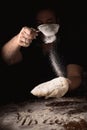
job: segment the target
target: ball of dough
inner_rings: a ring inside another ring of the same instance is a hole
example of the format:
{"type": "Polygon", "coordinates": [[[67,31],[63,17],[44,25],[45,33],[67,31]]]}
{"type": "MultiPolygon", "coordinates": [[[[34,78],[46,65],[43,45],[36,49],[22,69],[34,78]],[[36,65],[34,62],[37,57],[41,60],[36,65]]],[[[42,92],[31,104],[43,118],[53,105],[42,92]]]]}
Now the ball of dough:
{"type": "Polygon", "coordinates": [[[39,97],[45,97],[46,99],[50,97],[54,97],[58,98],[64,96],[67,92],[69,88],[69,80],[67,78],[63,77],[59,77],[55,78],[49,81],[42,83],[38,85],[32,90],[31,91],[32,94],[39,97]]]}

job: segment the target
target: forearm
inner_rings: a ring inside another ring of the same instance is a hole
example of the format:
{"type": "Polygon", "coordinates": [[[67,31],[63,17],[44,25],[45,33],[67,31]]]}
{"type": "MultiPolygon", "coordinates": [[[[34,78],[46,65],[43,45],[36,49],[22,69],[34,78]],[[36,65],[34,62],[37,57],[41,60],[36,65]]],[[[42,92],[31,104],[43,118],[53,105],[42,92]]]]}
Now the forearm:
{"type": "Polygon", "coordinates": [[[67,78],[71,81],[70,85],[69,90],[75,90],[76,89],[81,85],[82,81],[82,76],[83,70],[81,66],[75,64],[71,64],[67,66],[67,78]]]}
{"type": "Polygon", "coordinates": [[[15,36],[3,46],[1,51],[2,59],[8,64],[13,64],[19,62],[21,59],[22,61],[22,56],[20,52],[20,47],[22,47],[18,45],[20,44],[17,43],[17,35],[15,36]]]}
{"type": "Polygon", "coordinates": [[[36,38],[37,35],[38,37],[37,31],[34,29],[29,28],[27,27],[23,27],[19,33],[19,34],[15,36],[3,46],[1,51],[2,57],[3,60],[8,64],[14,64],[20,62],[22,59],[22,55],[20,51],[20,48],[23,47],[29,47],[32,42],[32,40],[36,38]]]}

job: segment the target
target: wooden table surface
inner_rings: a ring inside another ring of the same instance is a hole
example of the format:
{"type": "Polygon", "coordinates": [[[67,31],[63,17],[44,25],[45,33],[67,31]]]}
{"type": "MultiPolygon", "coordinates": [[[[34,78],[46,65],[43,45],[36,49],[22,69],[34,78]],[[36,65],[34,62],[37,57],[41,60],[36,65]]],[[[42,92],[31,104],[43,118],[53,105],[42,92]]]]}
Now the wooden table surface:
{"type": "Polygon", "coordinates": [[[18,103],[11,103],[7,105],[4,105],[0,107],[0,130],[87,130],[87,99],[84,97],[61,97],[63,98],[55,99],[36,99],[18,103]]]}

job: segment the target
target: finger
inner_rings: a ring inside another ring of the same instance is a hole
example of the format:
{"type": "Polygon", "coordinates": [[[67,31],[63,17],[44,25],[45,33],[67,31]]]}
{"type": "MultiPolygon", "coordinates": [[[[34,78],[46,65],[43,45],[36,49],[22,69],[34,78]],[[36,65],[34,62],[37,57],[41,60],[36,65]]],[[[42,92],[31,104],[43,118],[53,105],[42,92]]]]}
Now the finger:
{"type": "Polygon", "coordinates": [[[20,40],[20,45],[26,47],[28,47],[32,41],[32,39],[28,39],[24,37],[21,37],[20,40]]]}
{"type": "Polygon", "coordinates": [[[38,30],[37,30],[33,28],[31,28],[31,31],[30,33],[34,39],[35,38],[38,36],[38,30]]]}
{"type": "Polygon", "coordinates": [[[35,29],[31,28],[23,30],[22,35],[27,39],[32,39],[33,40],[34,38],[35,40],[38,35],[37,31],[35,29]]]}
{"type": "Polygon", "coordinates": [[[21,46],[26,47],[30,46],[30,42],[28,43],[26,43],[22,41],[20,43],[21,46]]]}
{"type": "Polygon", "coordinates": [[[28,30],[22,30],[20,35],[22,36],[20,37],[23,37],[27,39],[30,39],[31,38],[30,31],[31,30],[26,31],[28,30]]]}
{"type": "Polygon", "coordinates": [[[37,34],[39,31],[33,28],[24,27],[23,30],[24,32],[30,35],[31,34],[37,34]]]}

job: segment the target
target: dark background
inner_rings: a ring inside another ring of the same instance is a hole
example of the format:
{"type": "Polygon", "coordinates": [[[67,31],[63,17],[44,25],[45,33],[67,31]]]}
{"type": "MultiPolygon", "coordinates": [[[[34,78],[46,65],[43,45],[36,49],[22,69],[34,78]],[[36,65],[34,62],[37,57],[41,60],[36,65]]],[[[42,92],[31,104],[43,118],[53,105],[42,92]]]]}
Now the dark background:
{"type": "Polygon", "coordinates": [[[29,25],[30,19],[31,21],[32,14],[35,10],[35,9],[44,5],[45,4],[47,4],[53,6],[56,10],[60,16],[61,19],[64,24],[64,25],[67,29],[68,36],[70,34],[73,35],[73,37],[71,37],[70,38],[72,42],[72,38],[77,39],[78,37],[78,39],[82,37],[84,38],[86,34],[87,27],[86,12],[87,11],[86,7],[86,3],[83,1],[78,1],[66,0],[68,1],[62,0],[34,0],[28,1],[24,0],[26,1],[1,1],[0,4],[0,38],[2,39],[1,41],[2,43],[5,39],[7,40],[16,34],[20,30],[22,26],[29,25]]]}
{"type": "MultiPolygon", "coordinates": [[[[87,16],[86,11],[87,13],[86,4],[84,1],[78,1],[66,0],[68,1],[62,0],[32,0],[26,1],[27,0],[23,1],[1,1],[0,4],[0,46],[1,46],[20,31],[23,26],[30,26],[31,20],[32,15],[36,8],[43,6],[44,4],[53,5],[60,17],[64,27],[64,33],[65,41],[64,46],[65,44],[68,52],[68,46],[72,48],[73,49],[72,47],[74,47],[77,49],[77,53],[78,51],[83,54],[80,56],[82,56],[81,60],[86,54],[86,49],[87,37],[86,39],[87,31],[87,22],[86,18],[87,16]]],[[[86,60],[85,63],[86,65],[86,60]]]]}
{"type": "MultiPolygon", "coordinates": [[[[66,0],[68,1],[62,0],[41,0],[17,1],[4,1],[4,0],[0,2],[0,48],[9,40],[14,36],[19,33],[19,32],[23,26],[31,26],[32,22],[31,20],[33,16],[34,13],[38,7],[40,7],[44,6],[44,4],[53,6],[54,8],[57,12],[61,20],[61,21],[63,28],[63,38],[64,38],[63,42],[64,42],[63,44],[68,56],[77,57],[77,59],[84,67],[87,71],[87,62],[86,58],[87,46],[86,48],[87,40],[87,22],[86,18],[87,16],[86,11],[87,13],[86,4],[84,1],[78,1],[66,0]]],[[[1,67],[0,70],[1,72],[1,67]]],[[[5,89],[4,91],[6,91],[5,89]]],[[[71,59],[72,61],[72,58],[71,59]]]]}

